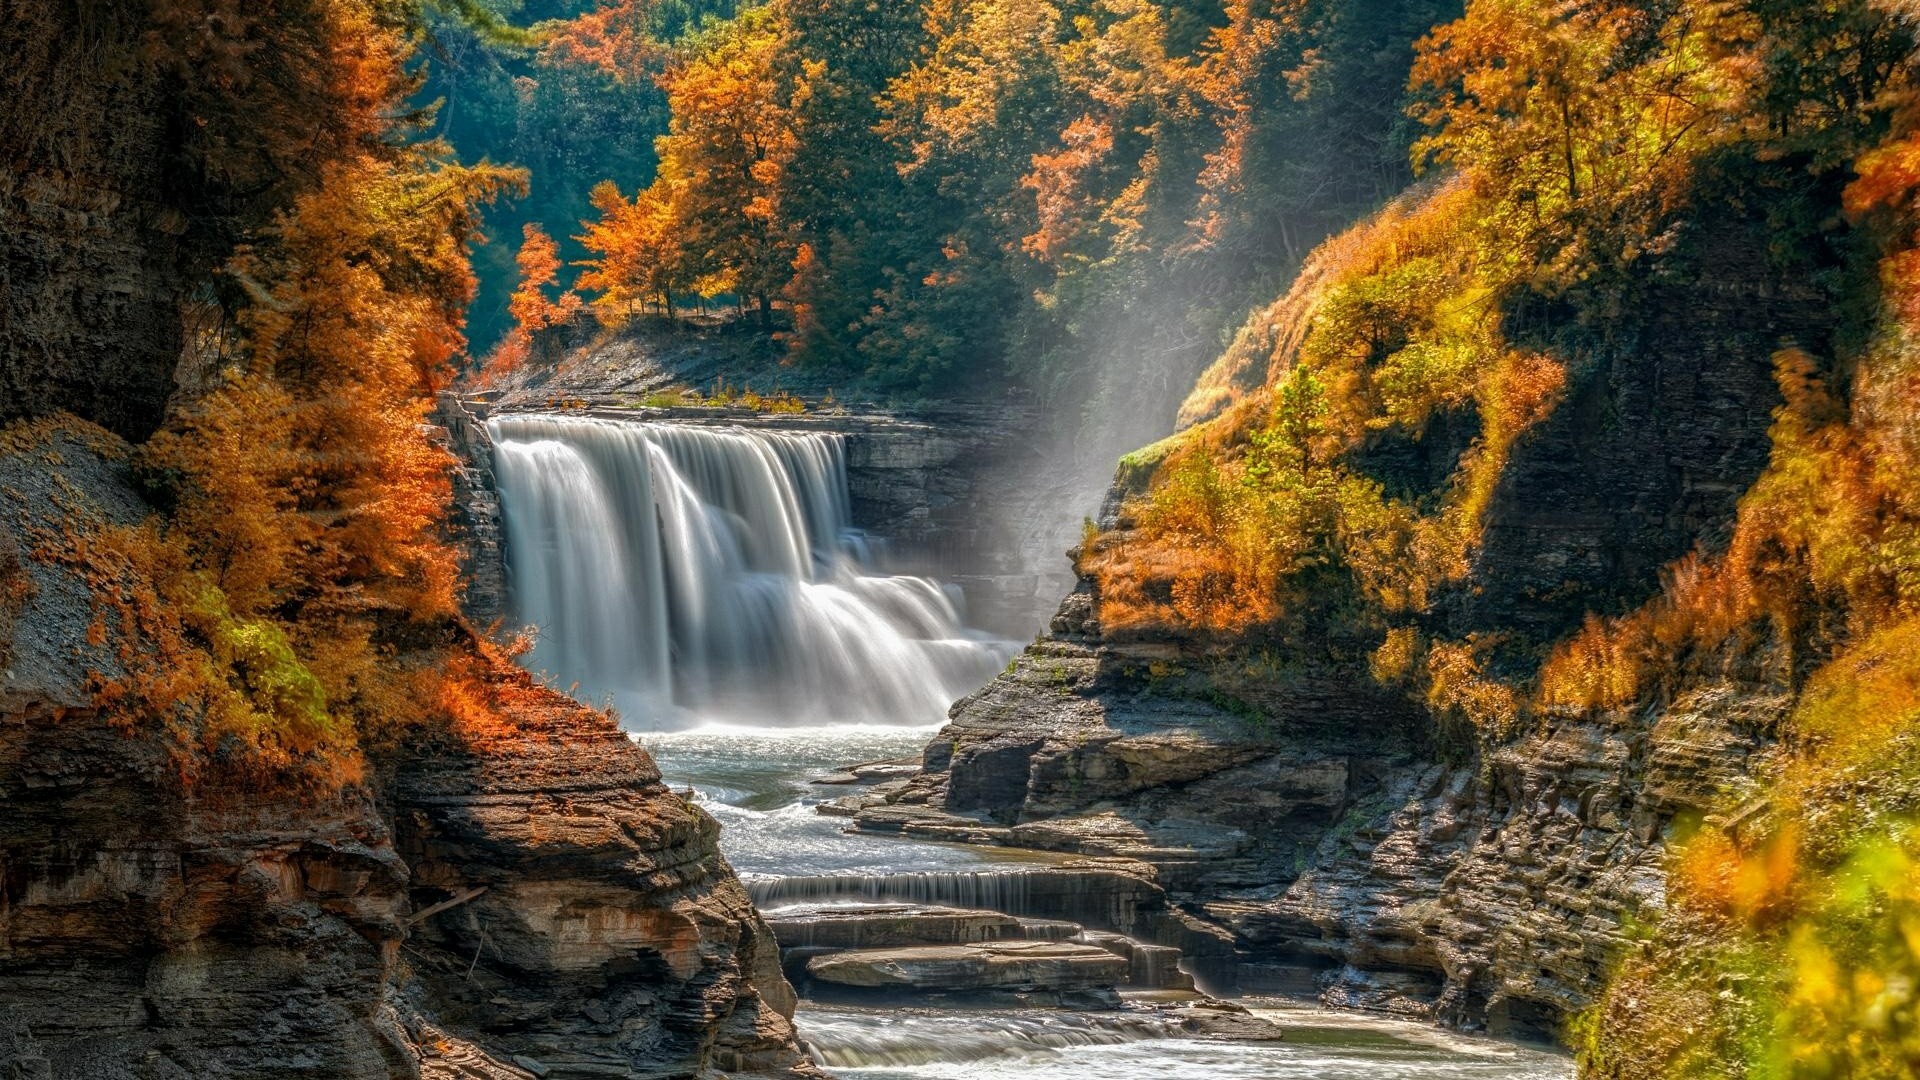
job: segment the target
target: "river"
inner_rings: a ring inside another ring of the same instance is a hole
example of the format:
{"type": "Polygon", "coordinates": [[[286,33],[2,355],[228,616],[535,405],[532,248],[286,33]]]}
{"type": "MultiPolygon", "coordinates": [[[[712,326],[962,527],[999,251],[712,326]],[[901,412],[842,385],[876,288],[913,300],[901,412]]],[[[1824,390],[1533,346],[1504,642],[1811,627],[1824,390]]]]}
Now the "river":
{"type": "MultiPolygon", "coordinates": [[[[798,904],[850,907],[891,901],[1032,916],[1031,881],[1047,880],[1046,903],[1101,919],[1102,903],[1121,903],[1097,876],[1080,881],[1055,855],[850,833],[816,808],[845,789],[814,783],[850,764],[918,757],[952,700],[984,683],[1018,647],[967,628],[958,596],[931,579],[890,574],[850,522],[844,440],[835,435],[516,415],[492,420],[513,606],[542,632],[528,662],[595,701],[615,704],[674,786],[689,790],[723,826],[721,848],[759,903],[775,917],[798,904]]],[[[1494,1080],[1563,1080],[1573,1072],[1564,1055],[1276,1001],[1246,1003],[1284,1029],[1281,1042],[1221,1042],[1195,1036],[1139,996],[1093,1009],[931,1007],[940,998],[871,999],[861,1008],[803,1002],[797,1020],[819,1063],[848,1080],[1210,1078],[1214,1080],[1401,1080],[1454,1077],[1494,1080]]]]}
{"type": "MultiPolygon", "coordinates": [[[[1123,1080],[1170,1077],[1227,1080],[1566,1080],[1574,1071],[1565,1055],[1499,1041],[1461,1036],[1426,1026],[1281,1002],[1248,1001],[1249,1006],[1283,1026],[1287,1038],[1274,1044],[1219,1043],[1168,1036],[1161,1026],[1121,1012],[823,1008],[804,1004],[796,1020],[819,1061],[845,1080],[1123,1080]]],[[[688,789],[724,826],[722,847],[743,879],[762,888],[781,877],[874,876],[1015,870],[1051,860],[1045,855],[845,833],[843,821],[814,812],[820,802],[843,791],[810,782],[848,764],[916,755],[935,729],[841,726],[815,729],[725,727],[639,735],[675,788],[688,789]]]]}

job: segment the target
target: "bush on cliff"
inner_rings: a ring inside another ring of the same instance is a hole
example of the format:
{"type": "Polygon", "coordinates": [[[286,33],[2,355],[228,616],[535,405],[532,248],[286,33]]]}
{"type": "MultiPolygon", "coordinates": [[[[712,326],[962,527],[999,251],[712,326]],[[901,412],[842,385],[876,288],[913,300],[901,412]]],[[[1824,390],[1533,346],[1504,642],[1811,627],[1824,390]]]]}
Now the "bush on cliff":
{"type": "Polygon", "coordinates": [[[361,778],[362,747],[423,724],[481,730],[508,659],[457,627],[455,555],[439,531],[451,496],[448,457],[425,428],[434,393],[451,382],[474,280],[468,264],[482,205],[524,184],[517,171],[455,163],[406,103],[418,86],[419,5],[385,0],[305,0],[246,8],[169,0],[119,11],[121,38],[143,42],[123,60],[161,73],[188,132],[180,145],[195,189],[181,198],[209,209],[191,239],[217,253],[207,276],[187,284],[192,333],[164,426],[145,444],[130,447],[76,419],[14,425],[0,441],[15,450],[53,437],[74,438],[130,461],[154,509],[135,523],[90,514],[76,495],[28,552],[87,580],[94,610],[88,639],[119,654],[92,675],[92,704],[124,731],[170,741],[183,779],[216,791],[332,788],[361,778]]]}

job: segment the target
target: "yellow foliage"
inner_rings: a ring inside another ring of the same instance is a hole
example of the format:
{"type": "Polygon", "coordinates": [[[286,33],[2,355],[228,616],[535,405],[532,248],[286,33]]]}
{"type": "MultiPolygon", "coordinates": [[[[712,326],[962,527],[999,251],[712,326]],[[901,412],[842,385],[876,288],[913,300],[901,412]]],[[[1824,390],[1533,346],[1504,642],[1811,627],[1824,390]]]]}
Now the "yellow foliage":
{"type": "Polygon", "coordinates": [[[1566,367],[1549,356],[1506,348],[1471,252],[1462,246],[1462,216],[1475,212],[1465,185],[1444,185],[1388,208],[1372,223],[1322,248],[1288,298],[1250,324],[1186,409],[1189,417],[1232,403],[1185,434],[1176,450],[1162,458],[1147,495],[1129,508],[1138,528],[1102,548],[1100,610],[1109,625],[1179,624],[1212,631],[1243,630],[1286,615],[1290,579],[1304,569],[1338,562],[1388,614],[1425,610],[1438,586],[1465,578],[1497,483],[1516,442],[1551,413],[1565,384],[1566,367]],[[1346,458],[1386,430],[1418,437],[1436,413],[1470,405],[1479,411],[1483,430],[1431,510],[1385,497],[1380,485],[1354,472],[1346,458]],[[1121,580],[1121,568],[1162,575],[1166,599],[1121,580]],[[1270,348],[1260,388],[1237,397],[1227,384],[1248,382],[1260,347],[1270,348]]]}
{"type": "Polygon", "coordinates": [[[1520,699],[1511,686],[1483,675],[1478,654],[1485,642],[1435,642],[1428,649],[1426,667],[1428,682],[1426,702],[1436,715],[1457,717],[1470,723],[1474,729],[1497,739],[1512,734],[1520,718],[1520,699]]]}
{"type": "Polygon", "coordinates": [[[1413,627],[1397,627],[1388,631],[1386,638],[1370,657],[1369,670],[1374,679],[1382,683],[1394,683],[1406,680],[1412,676],[1422,648],[1421,634],[1413,627]]]}

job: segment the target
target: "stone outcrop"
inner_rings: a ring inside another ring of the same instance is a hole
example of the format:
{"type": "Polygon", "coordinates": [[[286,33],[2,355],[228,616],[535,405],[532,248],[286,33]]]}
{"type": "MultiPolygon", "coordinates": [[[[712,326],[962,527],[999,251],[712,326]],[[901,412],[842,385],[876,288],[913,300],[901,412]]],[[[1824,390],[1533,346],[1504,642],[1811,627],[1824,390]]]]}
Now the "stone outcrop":
{"type": "Polygon", "coordinates": [[[0,1053],[0,1076],[55,1080],[387,1080],[526,1080],[530,1077],[691,1076],[714,1069],[782,1075],[809,1074],[788,1020],[793,1003],[768,931],[716,849],[717,824],[662,785],[650,759],[610,721],[508,669],[524,704],[513,728],[483,742],[415,741],[380,754],[371,780],[293,789],[236,783],[205,762],[185,780],[179,738],[165,729],[110,725],[94,707],[99,678],[121,675],[120,658],[147,645],[113,607],[141,585],[48,554],[77,529],[132,524],[147,514],[119,442],[97,429],[67,424],[0,447],[0,1053]]]}
{"type": "Polygon", "coordinates": [[[411,906],[428,915],[416,918],[406,952],[418,998],[432,1015],[451,1026],[543,1062],[558,1076],[623,1076],[710,1066],[731,1072],[786,1073],[802,1068],[790,1019],[794,1007],[772,935],[716,849],[719,827],[711,817],[665,787],[648,754],[607,720],[554,693],[548,708],[521,710],[514,733],[480,746],[441,745],[407,755],[393,783],[396,848],[411,870],[411,906]]]}
{"type": "Polygon", "coordinates": [[[451,473],[453,496],[447,529],[460,554],[461,609],[479,626],[489,627],[509,616],[501,510],[494,477],[493,448],[484,425],[484,409],[477,411],[454,393],[442,393],[435,404],[436,438],[455,459],[451,473]]]}
{"type": "Polygon", "coordinates": [[[1660,846],[1679,815],[1700,813],[1753,769],[1782,704],[1730,685],[1704,689],[1645,726],[1630,718],[1557,718],[1484,756],[1448,763],[1394,707],[1370,711],[1369,696],[1319,699],[1319,710],[1290,724],[1253,725],[1239,712],[1158,686],[1143,657],[1058,625],[1065,632],[1032,648],[988,688],[956,705],[951,722],[927,748],[923,775],[851,796],[839,806],[862,830],[1121,858],[1150,865],[1168,904],[1157,942],[1186,948],[1191,969],[1212,989],[1318,995],[1331,1004],[1381,1010],[1497,1032],[1549,1036],[1584,1003],[1625,941],[1624,926],[1664,903],[1660,846]]]}
{"type": "Polygon", "coordinates": [[[1058,992],[1063,991],[1109,989],[1124,980],[1130,968],[1127,959],[1095,946],[1053,942],[1012,941],[989,944],[915,947],[835,953],[808,961],[807,973],[817,981],[845,987],[923,991],[968,991],[991,990],[1058,992]]]}
{"type": "Polygon", "coordinates": [[[958,945],[1025,937],[1018,918],[995,911],[900,904],[855,906],[791,907],[768,913],[768,923],[783,948],[833,949],[881,949],[920,945],[958,945]]]}
{"type": "MultiPolygon", "coordinates": [[[[1063,602],[1049,632],[990,685],[955,705],[948,725],[925,749],[922,774],[846,798],[835,808],[865,830],[1122,858],[1150,864],[1172,910],[1223,937],[1225,950],[1204,974],[1220,987],[1296,993],[1468,1027],[1552,1037],[1595,990],[1627,941],[1625,928],[1664,905],[1663,849],[1678,820],[1703,814],[1756,773],[1787,702],[1737,663],[1645,715],[1547,712],[1496,742],[1447,741],[1421,704],[1375,683],[1360,660],[1373,643],[1345,640],[1337,614],[1325,616],[1325,641],[1275,643],[1103,629],[1091,580],[1063,602]]],[[[1499,634],[1499,661],[1518,671],[1590,611],[1626,611],[1654,594],[1660,565],[1725,537],[1738,497],[1766,461],[1768,417],[1777,400],[1767,358],[1782,337],[1818,345],[1833,327],[1816,291],[1783,280],[1722,280],[1706,295],[1690,291],[1707,274],[1697,265],[1663,283],[1621,336],[1572,358],[1575,379],[1555,416],[1515,448],[1486,513],[1485,534],[1466,580],[1437,598],[1426,629],[1435,635],[1499,634]]],[[[1442,422],[1416,443],[1384,437],[1354,464],[1410,498],[1445,480],[1472,427],[1442,422]]],[[[1743,224],[1706,230],[1684,257],[1770,271],[1743,224]]],[[[1105,526],[1127,527],[1112,499],[1105,526]]]]}

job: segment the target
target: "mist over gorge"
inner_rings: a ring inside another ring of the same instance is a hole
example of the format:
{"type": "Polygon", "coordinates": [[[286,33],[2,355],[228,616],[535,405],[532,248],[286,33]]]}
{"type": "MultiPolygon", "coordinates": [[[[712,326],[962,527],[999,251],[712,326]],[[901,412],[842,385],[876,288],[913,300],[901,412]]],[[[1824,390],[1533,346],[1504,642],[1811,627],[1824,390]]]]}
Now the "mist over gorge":
{"type": "Polygon", "coordinates": [[[0,151],[0,1061],[5,1080],[838,1076],[868,1080],[1194,1076],[1228,1080],[1900,1077],[1916,1072],[1920,702],[1916,12],[1899,0],[912,0],[15,1],[0,22],[0,151]]]}

